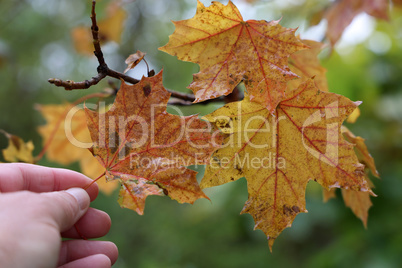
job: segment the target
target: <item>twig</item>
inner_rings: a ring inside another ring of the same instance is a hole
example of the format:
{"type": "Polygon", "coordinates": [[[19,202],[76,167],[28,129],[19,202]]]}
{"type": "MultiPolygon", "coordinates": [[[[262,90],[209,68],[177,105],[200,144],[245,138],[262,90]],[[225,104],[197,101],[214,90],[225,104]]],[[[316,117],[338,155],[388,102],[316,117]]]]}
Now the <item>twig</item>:
{"type": "Polygon", "coordinates": [[[135,84],[139,82],[140,81],[134,78],[119,72],[115,71],[111,69],[107,68],[106,72],[107,76],[109,76],[118,79],[122,79],[126,82],[133,84],[135,84]]]}
{"type": "Polygon", "coordinates": [[[98,72],[98,74],[103,66],[106,70],[108,68],[103,56],[103,53],[101,49],[99,37],[99,28],[97,24],[96,17],[95,7],[96,5],[96,0],[93,0],[92,3],[91,18],[92,24],[91,29],[93,40],[94,49],[95,49],[94,53],[97,58],[99,63],[98,72]]]}
{"type": "Polygon", "coordinates": [[[192,102],[179,99],[173,98],[168,101],[168,105],[181,106],[189,106],[194,104],[192,102]]]}
{"type": "Polygon", "coordinates": [[[55,85],[59,87],[63,87],[67,90],[80,89],[86,89],[90,87],[99,83],[102,79],[106,77],[107,74],[103,73],[98,73],[98,75],[89,80],[87,80],[80,82],[75,82],[70,80],[66,80],[66,81],[54,78],[48,79],[48,82],[55,85]]]}
{"type": "Polygon", "coordinates": [[[103,53],[101,49],[99,37],[99,28],[97,24],[95,8],[96,4],[96,0],[93,0],[92,3],[91,18],[92,24],[91,29],[93,40],[94,50],[94,54],[98,61],[99,65],[97,68],[98,75],[89,80],[87,80],[80,82],[76,82],[69,80],[64,81],[59,79],[52,78],[48,80],[48,82],[57,86],[63,87],[67,90],[80,89],[86,89],[90,87],[99,83],[103,79],[107,76],[110,76],[118,79],[122,79],[127,82],[134,84],[139,82],[139,80],[133,78],[120,73],[110,69],[107,65],[104,59],[103,53]]]}
{"type": "MultiPolygon", "coordinates": [[[[92,79],[79,82],[75,82],[71,80],[63,80],[54,78],[48,79],[48,82],[56,86],[65,88],[65,90],[86,89],[92,86],[97,84],[107,76],[115,78],[120,80],[121,79],[130,84],[135,84],[139,82],[139,80],[124,74],[116,71],[109,68],[105,61],[101,47],[99,37],[99,28],[97,24],[95,8],[96,2],[97,1],[93,0],[92,3],[91,18],[92,24],[91,29],[93,40],[94,50],[94,54],[97,58],[99,65],[97,68],[98,75],[91,78],[92,79]]],[[[174,98],[182,100],[181,105],[190,105],[187,103],[195,101],[195,96],[192,94],[187,94],[170,90],[168,90],[174,98]]],[[[216,98],[199,104],[206,104],[210,102],[221,102],[224,100],[221,98],[216,98]]],[[[153,76],[152,70],[148,72],[148,76],[153,76]]],[[[180,102],[176,102],[177,104],[180,102]]]]}

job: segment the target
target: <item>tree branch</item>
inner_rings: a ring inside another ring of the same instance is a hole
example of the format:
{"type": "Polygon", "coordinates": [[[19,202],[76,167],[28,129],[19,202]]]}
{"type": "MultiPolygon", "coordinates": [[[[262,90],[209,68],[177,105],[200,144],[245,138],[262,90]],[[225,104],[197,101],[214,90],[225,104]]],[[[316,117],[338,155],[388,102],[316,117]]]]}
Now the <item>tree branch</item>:
{"type": "MultiPolygon", "coordinates": [[[[116,71],[109,68],[105,61],[101,47],[99,37],[99,28],[97,24],[95,8],[96,4],[96,0],[93,0],[92,3],[91,18],[92,24],[91,29],[93,40],[94,50],[94,54],[98,61],[99,65],[97,69],[98,74],[89,80],[79,82],[75,82],[71,80],[64,80],[53,78],[48,79],[48,82],[56,86],[65,88],[65,90],[86,89],[92,86],[97,84],[106,77],[109,76],[114,78],[123,80],[128,83],[135,84],[139,82],[139,80],[124,74],[116,71]]],[[[192,94],[187,94],[170,90],[168,90],[172,97],[173,97],[182,101],[174,102],[180,105],[188,105],[195,100],[195,96],[192,94]]],[[[221,102],[224,100],[221,98],[216,98],[199,104],[206,104],[210,102],[221,102]]],[[[152,71],[147,73],[150,77],[152,71]]]]}
{"type": "Polygon", "coordinates": [[[59,87],[64,87],[66,91],[67,90],[80,89],[86,89],[90,87],[99,83],[102,79],[106,77],[106,73],[98,73],[98,75],[89,80],[87,80],[80,82],[75,82],[71,80],[62,80],[54,78],[48,79],[48,82],[55,85],[59,87]]]}

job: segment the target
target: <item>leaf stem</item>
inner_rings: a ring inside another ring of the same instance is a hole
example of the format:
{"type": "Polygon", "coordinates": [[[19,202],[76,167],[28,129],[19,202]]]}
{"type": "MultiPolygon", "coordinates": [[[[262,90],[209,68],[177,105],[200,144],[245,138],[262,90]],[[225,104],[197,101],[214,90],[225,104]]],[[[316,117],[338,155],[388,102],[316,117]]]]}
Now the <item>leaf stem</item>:
{"type": "Polygon", "coordinates": [[[89,188],[91,186],[97,181],[101,178],[106,174],[106,171],[104,172],[90,183],[86,186],[83,188],[85,190],[89,188]]]}

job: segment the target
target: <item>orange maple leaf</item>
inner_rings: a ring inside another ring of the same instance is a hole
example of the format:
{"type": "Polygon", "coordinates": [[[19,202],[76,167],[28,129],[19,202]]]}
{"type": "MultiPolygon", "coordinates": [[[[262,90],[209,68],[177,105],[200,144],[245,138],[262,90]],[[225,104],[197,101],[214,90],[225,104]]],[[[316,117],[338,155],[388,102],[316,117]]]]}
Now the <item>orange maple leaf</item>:
{"type": "Polygon", "coordinates": [[[223,146],[214,153],[208,166],[201,184],[202,188],[215,186],[236,180],[244,176],[247,180],[249,197],[242,212],[251,214],[255,221],[255,228],[263,230],[269,240],[270,249],[283,228],[290,227],[296,215],[301,212],[308,212],[305,208],[305,190],[309,180],[314,180],[326,188],[344,188],[372,193],[364,177],[363,166],[359,162],[353,149],[353,145],[345,141],[341,133],[341,125],[343,121],[358,105],[345,97],[332,93],[323,92],[314,87],[314,82],[310,80],[304,83],[289,97],[280,103],[273,114],[259,104],[248,100],[247,96],[243,101],[229,104],[206,116],[207,120],[214,123],[225,133],[230,134],[225,140],[223,146]]]}
{"type": "Polygon", "coordinates": [[[199,120],[197,115],[183,117],[166,113],[166,106],[170,95],[162,85],[162,71],[155,76],[149,78],[143,77],[140,82],[134,85],[128,85],[123,82],[111,109],[105,113],[99,113],[86,109],[88,126],[93,142],[92,152],[106,169],[106,179],[111,180],[118,179],[122,184],[119,201],[121,206],[135,210],[138,214],[143,214],[146,197],[150,195],[160,195],[165,194],[181,203],[185,202],[192,203],[199,198],[207,198],[198,185],[195,171],[186,168],[185,166],[207,164],[211,155],[221,143],[223,138],[219,131],[209,128],[207,122],[199,120]]]}
{"type": "Polygon", "coordinates": [[[339,40],[343,32],[347,26],[351,23],[355,16],[363,12],[380,19],[388,20],[389,18],[388,14],[389,2],[388,0],[340,0],[342,1],[337,1],[333,4],[325,15],[325,17],[328,21],[327,36],[332,46],[339,40]]]}
{"type": "Polygon", "coordinates": [[[194,93],[196,98],[195,102],[199,102],[231,93],[239,82],[244,81],[247,90],[250,94],[250,99],[262,104],[272,111],[282,99],[286,88],[286,82],[297,77],[287,66],[289,55],[307,47],[294,36],[295,29],[285,28],[279,25],[277,21],[260,21],[252,20],[244,21],[236,6],[230,1],[226,6],[214,1],[211,6],[206,7],[198,0],[196,15],[192,19],[174,22],[176,29],[169,39],[168,44],[159,49],[183,60],[200,64],[200,72],[194,75],[194,79],[189,87],[194,93]]]}

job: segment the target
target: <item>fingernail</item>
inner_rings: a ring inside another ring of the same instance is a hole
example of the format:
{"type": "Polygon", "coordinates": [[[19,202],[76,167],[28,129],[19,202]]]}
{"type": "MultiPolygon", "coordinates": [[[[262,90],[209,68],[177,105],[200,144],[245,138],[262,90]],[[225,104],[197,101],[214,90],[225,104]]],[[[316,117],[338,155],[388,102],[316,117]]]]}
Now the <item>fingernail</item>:
{"type": "Polygon", "coordinates": [[[67,190],[66,191],[66,192],[72,195],[77,201],[81,210],[86,209],[88,205],[89,198],[88,194],[84,189],[80,188],[71,188],[67,190]]]}

